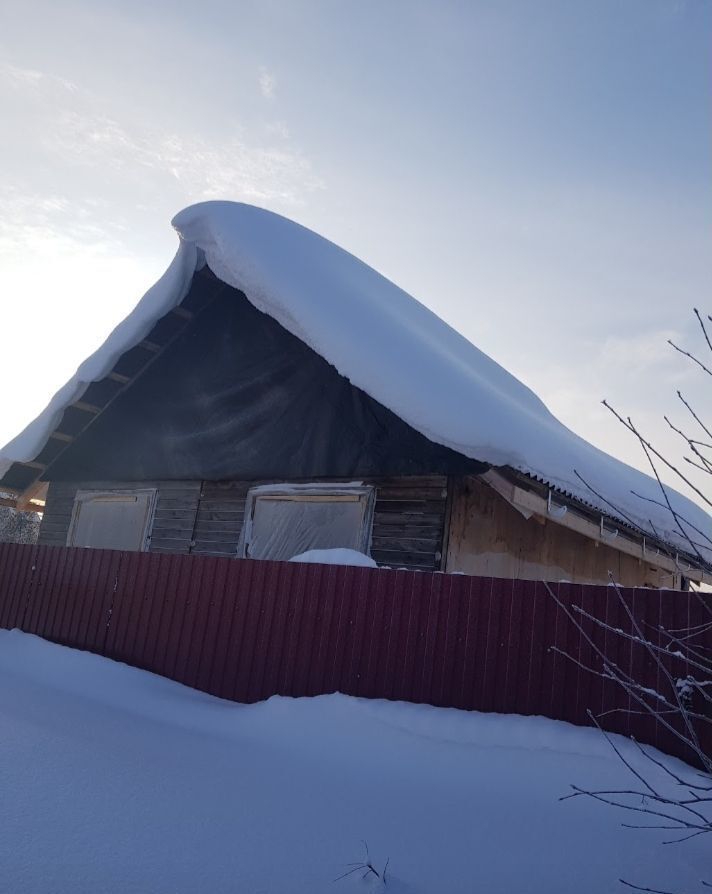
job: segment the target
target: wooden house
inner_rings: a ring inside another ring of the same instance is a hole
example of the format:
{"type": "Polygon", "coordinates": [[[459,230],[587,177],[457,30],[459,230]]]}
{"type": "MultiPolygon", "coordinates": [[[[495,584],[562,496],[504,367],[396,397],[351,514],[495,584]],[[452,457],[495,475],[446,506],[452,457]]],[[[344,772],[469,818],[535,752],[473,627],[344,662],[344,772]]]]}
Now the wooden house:
{"type": "MultiPolygon", "coordinates": [[[[18,505],[46,495],[39,543],[285,560],[308,549],[346,547],[367,553],[378,565],[514,578],[607,582],[610,574],[624,585],[682,588],[706,572],[660,518],[652,535],[631,501],[629,485],[657,496],[653,481],[583,443],[557,422],[535,396],[409,296],[326,240],[266,211],[229,203],[206,203],[183,212],[175,221],[182,247],[167,273],[29,428],[2,451],[0,487],[17,495],[18,505]],[[576,463],[597,488],[582,486],[576,463]]],[[[694,524],[709,526],[709,517],[676,494],[674,498],[694,524]]]]}

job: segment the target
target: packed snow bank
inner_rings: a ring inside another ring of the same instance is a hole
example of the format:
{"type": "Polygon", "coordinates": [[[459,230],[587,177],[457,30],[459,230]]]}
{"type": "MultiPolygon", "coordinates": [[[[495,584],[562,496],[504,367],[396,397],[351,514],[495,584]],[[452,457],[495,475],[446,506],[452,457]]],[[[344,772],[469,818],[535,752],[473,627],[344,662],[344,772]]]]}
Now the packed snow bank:
{"type": "MultiPolygon", "coordinates": [[[[124,894],[236,894],[333,894],[370,889],[359,873],[334,882],[363,856],[363,839],[378,870],[388,861],[388,890],[400,894],[511,894],[515,892],[598,894],[620,891],[619,876],[654,888],[693,892],[709,867],[707,847],[694,840],[674,848],[659,845],[667,833],[623,830],[620,815],[590,800],[558,801],[573,782],[604,789],[629,784],[629,776],[598,732],[538,718],[478,714],[333,695],[310,699],[275,698],[251,707],[224,702],[138,670],[13,631],[0,631],[0,827],[0,860],[4,890],[19,894],[120,892],[124,894]]],[[[616,741],[635,764],[641,759],[628,742],[616,741]]],[[[668,784],[661,771],[655,782],[668,784]]],[[[677,771],[689,768],[670,760],[677,771]]]]}
{"type": "Polygon", "coordinates": [[[309,563],[332,565],[344,565],[376,568],[378,564],[371,558],[356,550],[344,548],[333,548],[331,549],[315,549],[304,552],[289,559],[290,562],[309,563]]]}
{"type": "MultiPolygon", "coordinates": [[[[14,460],[32,460],[38,454],[67,404],[79,398],[89,383],[108,374],[119,355],[146,336],[154,322],[185,297],[194,271],[205,263],[224,282],[244,292],[250,301],[319,353],[351,381],[426,436],[471,458],[528,472],[610,513],[612,508],[597,497],[577,478],[576,471],[595,489],[646,530],[651,522],[665,539],[686,549],[667,510],[632,495],[631,490],[657,502],[661,497],[656,482],[597,449],[563,426],[529,389],[416,300],[356,258],[311,231],[276,214],[247,205],[228,202],[204,202],[181,211],[172,221],[181,238],[179,251],[167,272],[34,422],[0,453],[0,473],[14,460]]],[[[712,519],[690,501],[672,492],[671,501],[680,514],[702,530],[712,534],[712,519]]]]}

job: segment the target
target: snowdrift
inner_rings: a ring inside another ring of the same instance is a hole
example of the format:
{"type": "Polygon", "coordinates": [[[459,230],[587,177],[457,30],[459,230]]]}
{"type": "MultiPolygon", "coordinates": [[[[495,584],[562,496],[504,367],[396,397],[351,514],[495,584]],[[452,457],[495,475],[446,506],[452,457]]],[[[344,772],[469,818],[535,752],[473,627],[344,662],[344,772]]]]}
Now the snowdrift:
{"type": "MultiPolygon", "coordinates": [[[[0,812],[3,891],[19,894],[341,894],[370,891],[397,894],[525,894],[613,894],[620,891],[619,877],[649,888],[703,893],[699,878],[709,878],[708,844],[699,838],[674,847],[661,845],[671,832],[621,829],[630,817],[587,799],[560,801],[573,784],[605,789],[630,786],[630,776],[601,733],[542,718],[482,714],[334,695],[300,699],[280,698],[249,706],[224,702],[137,669],[14,631],[0,631],[0,812]],[[363,840],[378,871],[388,862],[387,886],[357,872],[335,881],[365,857],[363,840]]],[[[644,760],[632,743],[615,735],[616,747],[663,792],[676,788],[663,770],[644,760]]],[[[654,756],[680,774],[694,773],[688,766],[653,751],[654,756]]]]}

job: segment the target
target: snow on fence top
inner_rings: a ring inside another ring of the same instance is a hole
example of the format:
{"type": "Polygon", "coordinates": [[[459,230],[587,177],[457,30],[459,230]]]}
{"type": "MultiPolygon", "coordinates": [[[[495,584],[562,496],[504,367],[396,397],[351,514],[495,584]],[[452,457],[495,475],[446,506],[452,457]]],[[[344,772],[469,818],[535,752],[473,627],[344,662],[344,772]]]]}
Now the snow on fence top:
{"type": "MultiPolygon", "coordinates": [[[[469,457],[531,474],[612,516],[617,514],[579,480],[576,471],[596,490],[642,528],[649,531],[651,520],[660,537],[687,550],[689,546],[676,530],[669,511],[630,493],[661,501],[657,482],[596,448],[562,425],[527,387],[407,293],[349,253],[302,226],[266,210],[239,203],[213,201],[194,205],[180,212],[172,222],[180,237],[180,248],[168,269],[100,348],[82,364],[73,378],[57,393],[43,413],[0,452],[0,475],[15,461],[31,461],[39,453],[67,406],[80,398],[89,383],[105,377],[122,354],[146,337],[156,321],[178,304],[187,295],[194,272],[206,263],[219,279],[242,292],[255,305],[320,354],[353,383],[430,439],[469,457]]],[[[712,519],[689,500],[671,490],[670,498],[676,511],[701,530],[712,533],[712,519]]]]}

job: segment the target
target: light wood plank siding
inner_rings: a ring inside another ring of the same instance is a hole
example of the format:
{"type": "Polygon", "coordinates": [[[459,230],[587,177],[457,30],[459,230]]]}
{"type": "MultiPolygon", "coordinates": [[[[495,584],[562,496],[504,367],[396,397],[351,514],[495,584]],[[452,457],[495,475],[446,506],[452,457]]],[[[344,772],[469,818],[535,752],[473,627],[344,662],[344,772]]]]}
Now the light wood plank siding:
{"type": "Polygon", "coordinates": [[[473,575],[518,579],[563,581],[588,584],[609,584],[609,572],[625,587],[679,588],[679,579],[648,561],[642,561],[604,544],[600,544],[575,531],[563,527],[548,519],[536,516],[526,519],[500,495],[483,481],[475,478],[458,479],[453,486],[453,507],[446,570],[473,575]]]}

